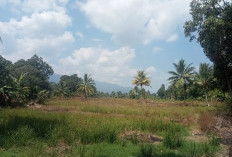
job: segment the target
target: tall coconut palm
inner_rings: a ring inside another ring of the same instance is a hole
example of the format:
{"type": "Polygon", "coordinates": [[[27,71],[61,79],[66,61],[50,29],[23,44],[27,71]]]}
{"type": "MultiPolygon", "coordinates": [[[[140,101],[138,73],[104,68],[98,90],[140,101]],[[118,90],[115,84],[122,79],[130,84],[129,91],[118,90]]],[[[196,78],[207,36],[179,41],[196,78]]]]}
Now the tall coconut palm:
{"type": "Polygon", "coordinates": [[[195,83],[201,86],[203,90],[205,97],[207,105],[210,106],[210,104],[208,102],[207,98],[207,94],[210,83],[212,83],[214,81],[213,72],[213,67],[206,63],[201,63],[199,68],[199,72],[197,74],[196,72],[195,83]]]}
{"type": "Polygon", "coordinates": [[[141,71],[137,71],[137,75],[135,77],[135,81],[134,79],[132,83],[137,86],[140,86],[142,90],[143,86],[150,86],[151,82],[150,77],[148,77],[144,70],[141,71]]]}
{"type": "Polygon", "coordinates": [[[186,93],[187,85],[192,81],[194,73],[194,67],[190,66],[193,64],[190,64],[186,65],[185,61],[182,59],[176,64],[177,63],[173,63],[174,66],[176,71],[169,71],[168,73],[172,75],[172,76],[167,79],[169,80],[171,84],[175,84],[176,87],[178,87],[182,86],[183,90],[183,93],[184,101],[186,97],[186,93]]]}
{"type": "Polygon", "coordinates": [[[139,92],[142,97],[145,98],[145,89],[144,91],[143,86],[150,86],[151,82],[150,77],[148,77],[144,70],[140,71],[137,71],[137,75],[135,77],[135,81],[134,79],[132,83],[137,86],[141,86],[139,87],[141,88],[139,92]]]}
{"type": "Polygon", "coordinates": [[[78,88],[77,92],[83,94],[84,94],[84,97],[86,101],[88,95],[94,94],[96,90],[96,86],[94,81],[91,77],[90,75],[86,74],[84,74],[84,78],[82,79],[81,80],[79,84],[78,83],[78,88]]]}

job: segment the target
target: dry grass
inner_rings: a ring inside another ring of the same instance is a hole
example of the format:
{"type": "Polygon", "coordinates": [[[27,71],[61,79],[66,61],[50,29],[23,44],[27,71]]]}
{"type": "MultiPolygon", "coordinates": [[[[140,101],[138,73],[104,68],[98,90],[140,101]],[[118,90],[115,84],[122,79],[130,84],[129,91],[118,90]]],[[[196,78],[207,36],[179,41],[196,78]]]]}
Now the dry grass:
{"type": "Polygon", "coordinates": [[[204,113],[199,116],[198,122],[200,130],[207,133],[210,132],[211,132],[211,130],[214,125],[216,121],[215,116],[214,117],[213,113],[206,112],[208,113],[204,113]]]}
{"type": "MultiPolygon", "coordinates": [[[[0,147],[10,148],[16,145],[31,149],[33,154],[34,149],[38,150],[37,155],[43,152],[44,147],[50,147],[49,151],[43,153],[55,153],[52,155],[56,157],[56,153],[68,155],[77,142],[80,145],[88,145],[88,147],[94,147],[94,145],[101,147],[103,142],[105,155],[109,155],[105,147],[109,147],[113,150],[118,150],[114,156],[120,156],[120,150],[125,149],[124,155],[129,150],[128,147],[120,146],[120,142],[125,141],[131,148],[130,152],[136,152],[139,148],[137,144],[129,145],[127,141],[134,143],[138,142],[147,143],[153,143],[157,137],[164,138],[166,134],[172,132],[181,133],[181,136],[188,136],[190,130],[197,129],[200,125],[205,126],[198,121],[200,116],[201,122],[211,118],[202,116],[207,114],[210,110],[214,110],[214,107],[208,108],[204,103],[195,101],[187,102],[188,106],[183,106],[181,101],[164,101],[120,99],[106,98],[89,98],[86,102],[78,98],[70,99],[56,99],[49,101],[47,105],[40,107],[16,109],[5,109],[1,111],[0,118],[0,135],[5,138],[0,139],[0,147]],[[32,149],[30,142],[37,146],[32,149]]],[[[102,150],[96,148],[102,156],[102,150]]],[[[131,157],[131,154],[126,155],[131,157]]]]}

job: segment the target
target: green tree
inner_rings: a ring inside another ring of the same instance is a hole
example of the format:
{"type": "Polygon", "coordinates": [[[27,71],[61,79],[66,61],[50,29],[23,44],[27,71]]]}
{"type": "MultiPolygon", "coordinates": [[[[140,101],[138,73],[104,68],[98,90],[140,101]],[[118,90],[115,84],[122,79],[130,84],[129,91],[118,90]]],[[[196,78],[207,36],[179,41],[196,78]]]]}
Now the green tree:
{"type": "Polygon", "coordinates": [[[132,90],[130,90],[129,94],[129,98],[135,99],[139,98],[140,91],[138,87],[139,86],[135,86],[132,90]]]}
{"type": "Polygon", "coordinates": [[[150,77],[148,77],[144,70],[140,71],[137,71],[137,75],[133,78],[135,78],[132,83],[137,86],[140,86],[139,95],[144,98],[145,98],[146,94],[145,96],[146,92],[144,88],[142,87],[144,86],[150,86],[151,82],[150,77]]]}
{"type": "Polygon", "coordinates": [[[213,67],[206,63],[201,63],[199,69],[199,71],[196,75],[195,79],[195,83],[202,87],[202,89],[204,93],[206,101],[208,106],[210,106],[208,102],[208,95],[207,95],[210,85],[214,80],[213,73],[213,67]]]}
{"type": "Polygon", "coordinates": [[[77,86],[79,83],[81,79],[81,78],[78,77],[77,74],[75,74],[70,76],[66,75],[61,76],[60,81],[61,82],[65,83],[67,86],[67,87],[71,93],[75,93],[77,90],[77,86]]]}
{"type": "Polygon", "coordinates": [[[3,86],[5,87],[0,88],[0,106],[3,107],[10,106],[11,104],[11,98],[13,94],[12,92],[12,88],[8,86],[3,86]]]}
{"type": "Polygon", "coordinates": [[[43,77],[46,77],[44,78],[49,79],[49,75],[50,76],[54,74],[54,72],[52,68],[48,63],[44,62],[42,57],[38,57],[36,54],[34,55],[29,59],[27,60],[27,64],[30,65],[41,72],[43,77]]]}
{"type": "Polygon", "coordinates": [[[28,74],[26,78],[24,78],[23,85],[30,88],[30,98],[32,99],[36,99],[38,95],[39,92],[43,90],[50,90],[50,85],[48,80],[49,78],[53,73],[53,71],[51,67],[45,62],[44,62],[42,58],[37,56],[38,55],[35,55],[30,58],[31,59],[25,60],[22,59],[14,63],[9,69],[10,73],[13,77],[18,78],[20,77],[22,73],[26,73],[28,74]]]}
{"type": "Polygon", "coordinates": [[[177,63],[179,64],[173,63],[173,64],[175,68],[176,71],[169,71],[168,73],[172,75],[172,76],[167,79],[169,80],[171,84],[173,84],[177,87],[182,87],[183,89],[183,98],[185,101],[186,97],[186,93],[187,85],[192,81],[194,72],[194,67],[191,67],[191,64],[186,65],[185,61],[182,59],[177,63]]]}
{"type": "Polygon", "coordinates": [[[69,88],[68,88],[66,83],[61,81],[62,82],[58,82],[60,83],[56,85],[54,93],[55,95],[63,98],[66,97],[68,97],[70,94],[69,88]]]}
{"type": "Polygon", "coordinates": [[[94,81],[91,77],[90,75],[86,74],[84,74],[84,78],[82,79],[81,80],[79,84],[78,83],[78,88],[77,92],[83,94],[85,99],[86,101],[88,96],[89,95],[94,94],[96,90],[96,86],[94,81]]]}
{"type": "Polygon", "coordinates": [[[215,71],[215,75],[221,84],[220,86],[224,88],[223,90],[229,91],[231,98],[232,96],[232,37],[232,3],[228,1],[220,0],[192,0],[190,5],[191,9],[190,14],[192,15],[192,19],[186,22],[184,26],[185,34],[186,37],[190,37],[190,41],[195,39],[199,42],[202,47],[204,52],[209,59],[214,63],[215,71]]]}
{"type": "Polygon", "coordinates": [[[142,91],[143,86],[150,86],[151,82],[150,77],[148,77],[144,70],[140,71],[137,71],[137,75],[135,76],[135,80],[133,80],[133,84],[137,86],[140,86],[142,91]]]}
{"type": "Polygon", "coordinates": [[[110,95],[111,97],[115,98],[116,96],[116,94],[113,90],[110,95]]]}
{"type": "Polygon", "coordinates": [[[24,86],[23,83],[23,82],[27,76],[27,73],[22,73],[19,78],[18,78],[11,76],[12,82],[12,90],[15,98],[18,103],[23,104],[24,104],[29,101],[30,97],[29,99],[30,90],[29,87],[24,86]]]}
{"type": "Polygon", "coordinates": [[[9,76],[9,72],[8,68],[12,63],[4,58],[0,55],[0,87],[4,87],[3,86],[7,85],[7,79],[9,76]]]}
{"type": "Polygon", "coordinates": [[[166,93],[165,86],[163,83],[157,92],[157,95],[162,99],[164,99],[166,97],[166,93]]]}

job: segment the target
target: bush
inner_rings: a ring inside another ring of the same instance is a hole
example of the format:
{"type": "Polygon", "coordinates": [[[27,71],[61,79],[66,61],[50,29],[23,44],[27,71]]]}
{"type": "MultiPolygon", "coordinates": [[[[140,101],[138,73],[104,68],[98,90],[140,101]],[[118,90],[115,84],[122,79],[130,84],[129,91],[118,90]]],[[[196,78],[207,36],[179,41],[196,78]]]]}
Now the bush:
{"type": "Polygon", "coordinates": [[[203,151],[205,155],[205,156],[210,157],[216,157],[217,155],[217,153],[220,149],[220,139],[215,137],[216,136],[212,136],[210,137],[208,142],[203,144],[203,151]]]}
{"type": "Polygon", "coordinates": [[[163,142],[164,146],[168,147],[166,148],[174,149],[182,146],[184,142],[184,140],[183,133],[179,132],[176,132],[172,130],[169,131],[165,134],[163,142]]]}
{"type": "Polygon", "coordinates": [[[187,140],[184,144],[182,149],[181,150],[182,153],[184,157],[201,157],[205,154],[204,153],[202,149],[202,144],[199,144],[195,142],[187,142],[187,140]]]}
{"type": "Polygon", "coordinates": [[[47,90],[43,90],[39,92],[38,95],[38,103],[40,104],[44,104],[49,98],[49,92],[47,90]]]}

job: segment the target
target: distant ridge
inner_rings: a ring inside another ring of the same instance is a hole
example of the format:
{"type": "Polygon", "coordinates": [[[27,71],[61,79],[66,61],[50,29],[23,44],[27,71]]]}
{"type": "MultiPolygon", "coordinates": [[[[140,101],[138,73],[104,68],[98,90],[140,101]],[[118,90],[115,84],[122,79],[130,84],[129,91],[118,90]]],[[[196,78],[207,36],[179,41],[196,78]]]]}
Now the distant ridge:
{"type": "Polygon", "coordinates": [[[126,93],[128,92],[133,88],[128,87],[124,87],[116,84],[109,83],[97,81],[95,81],[96,85],[98,91],[111,93],[113,90],[114,92],[121,91],[122,93],[126,93]]]}
{"type": "MultiPolygon", "coordinates": [[[[128,92],[133,88],[127,87],[125,87],[115,84],[104,82],[99,81],[95,80],[96,86],[98,91],[103,92],[107,93],[105,92],[111,93],[113,90],[114,92],[121,91],[122,93],[126,93],[128,92]]],[[[63,76],[59,74],[55,74],[51,76],[50,75],[49,81],[57,83],[60,81],[60,77],[63,76]]]]}

